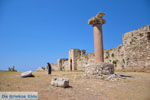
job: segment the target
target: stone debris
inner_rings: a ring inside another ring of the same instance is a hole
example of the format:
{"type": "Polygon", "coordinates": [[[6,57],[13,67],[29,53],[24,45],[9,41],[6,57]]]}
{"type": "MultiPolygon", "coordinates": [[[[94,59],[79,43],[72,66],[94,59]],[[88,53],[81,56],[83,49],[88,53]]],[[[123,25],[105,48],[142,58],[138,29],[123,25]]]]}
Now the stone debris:
{"type": "Polygon", "coordinates": [[[113,75],[109,75],[105,80],[112,81],[116,81],[121,79],[121,76],[120,76],[116,74],[111,74],[113,75]]]}
{"type": "Polygon", "coordinates": [[[25,78],[26,77],[33,77],[32,72],[33,71],[28,71],[21,73],[21,77],[25,78]]]}
{"type": "Polygon", "coordinates": [[[110,81],[117,81],[121,79],[124,79],[125,77],[126,76],[123,77],[120,75],[115,74],[114,71],[114,65],[112,64],[106,63],[102,63],[100,64],[90,65],[88,64],[85,68],[85,73],[83,75],[84,78],[88,78],[89,80],[89,78],[94,79],[92,78],[99,79],[110,81]]]}
{"type": "Polygon", "coordinates": [[[52,86],[61,87],[65,87],[63,88],[69,87],[69,79],[65,78],[52,78],[51,83],[52,86]]]}
{"type": "Polygon", "coordinates": [[[114,65],[113,64],[105,63],[100,63],[102,64],[88,65],[85,67],[85,71],[84,76],[87,78],[104,78],[105,74],[106,75],[114,74],[114,65]]]}

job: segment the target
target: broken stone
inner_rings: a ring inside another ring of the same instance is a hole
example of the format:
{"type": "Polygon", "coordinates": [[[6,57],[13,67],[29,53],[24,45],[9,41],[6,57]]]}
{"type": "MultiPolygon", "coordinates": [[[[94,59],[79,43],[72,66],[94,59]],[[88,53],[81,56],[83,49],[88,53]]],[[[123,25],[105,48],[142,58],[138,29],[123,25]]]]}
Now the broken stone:
{"type": "Polygon", "coordinates": [[[22,73],[21,72],[21,77],[25,78],[26,77],[32,77],[33,75],[32,76],[32,71],[27,71],[22,73]]]}
{"type": "Polygon", "coordinates": [[[69,79],[65,78],[52,78],[51,83],[52,86],[61,87],[65,87],[63,88],[69,87],[69,79]]]}
{"type": "Polygon", "coordinates": [[[105,79],[107,80],[110,81],[116,81],[120,79],[121,77],[120,76],[116,74],[113,74],[109,76],[105,79]]]}
{"type": "Polygon", "coordinates": [[[114,74],[114,65],[113,64],[105,63],[100,63],[102,64],[89,65],[85,67],[85,71],[84,76],[88,78],[99,78],[104,76],[105,75],[109,75],[114,74]]]}

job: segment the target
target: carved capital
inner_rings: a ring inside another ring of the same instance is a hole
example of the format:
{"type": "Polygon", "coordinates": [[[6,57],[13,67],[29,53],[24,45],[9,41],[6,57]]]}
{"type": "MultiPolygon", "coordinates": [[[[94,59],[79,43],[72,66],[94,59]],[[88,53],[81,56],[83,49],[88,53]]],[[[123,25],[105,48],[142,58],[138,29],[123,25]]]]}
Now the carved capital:
{"type": "Polygon", "coordinates": [[[92,17],[88,22],[88,24],[93,24],[91,25],[98,24],[105,24],[106,22],[102,17],[106,14],[104,13],[100,13],[95,16],[97,17],[92,17]]]}

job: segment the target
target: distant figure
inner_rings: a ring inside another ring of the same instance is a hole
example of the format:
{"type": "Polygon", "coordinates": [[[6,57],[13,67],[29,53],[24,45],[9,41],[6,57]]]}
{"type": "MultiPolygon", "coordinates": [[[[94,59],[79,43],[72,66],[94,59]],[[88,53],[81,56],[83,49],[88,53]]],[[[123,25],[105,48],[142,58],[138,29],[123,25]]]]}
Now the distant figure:
{"type": "Polygon", "coordinates": [[[48,74],[51,74],[51,64],[50,63],[46,63],[48,64],[48,74]]]}

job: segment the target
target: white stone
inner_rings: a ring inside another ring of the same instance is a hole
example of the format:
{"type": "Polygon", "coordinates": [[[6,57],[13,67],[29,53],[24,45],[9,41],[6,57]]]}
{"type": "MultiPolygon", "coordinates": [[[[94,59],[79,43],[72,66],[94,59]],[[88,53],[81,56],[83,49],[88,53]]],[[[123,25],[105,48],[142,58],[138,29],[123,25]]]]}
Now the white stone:
{"type": "Polygon", "coordinates": [[[68,87],[69,87],[69,79],[65,78],[52,78],[51,83],[52,86],[61,87],[65,87],[63,88],[68,87]]]}
{"type": "Polygon", "coordinates": [[[32,76],[32,71],[28,71],[21,73],[21,77],[28,77],[32,76]]]}

